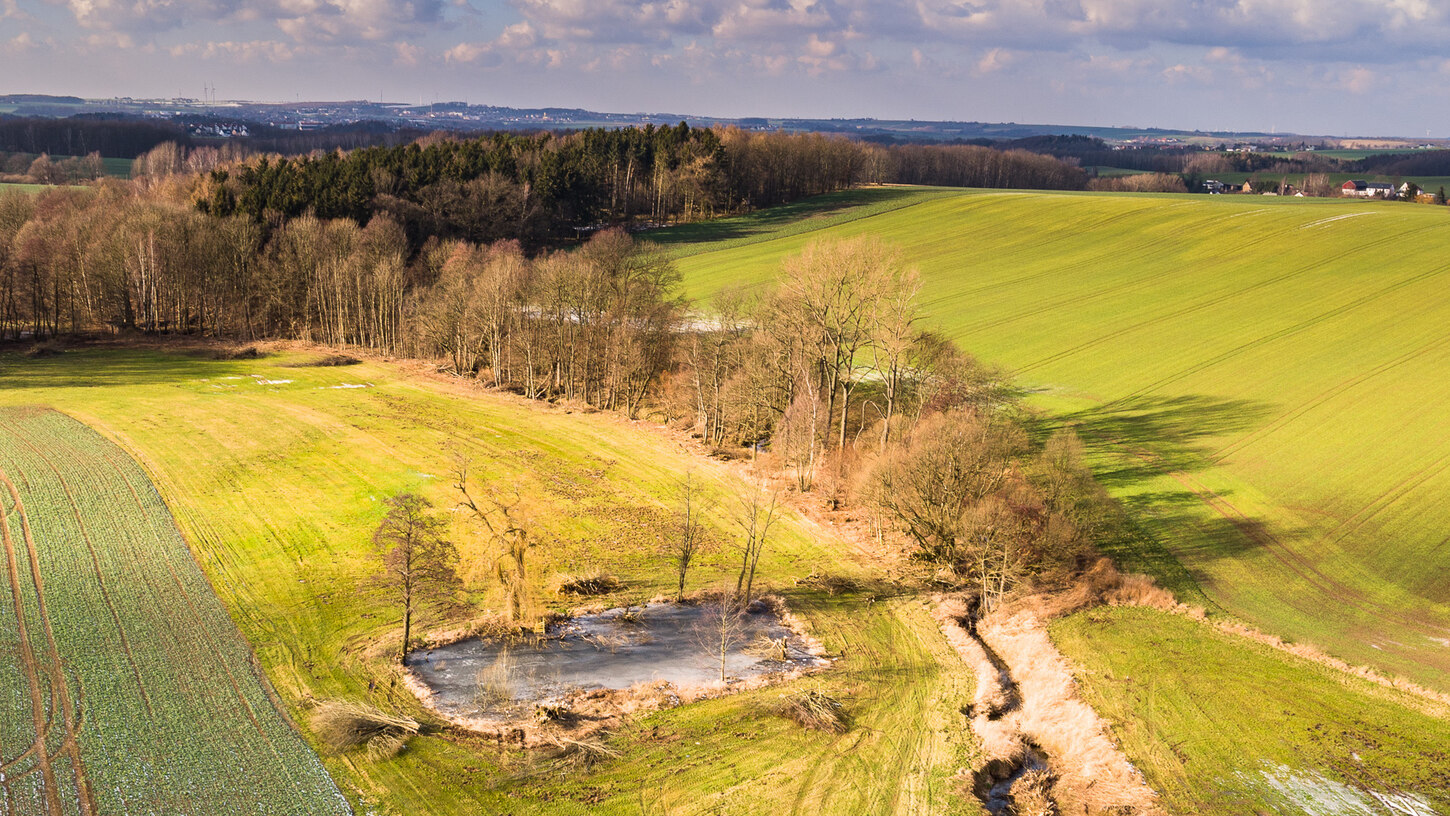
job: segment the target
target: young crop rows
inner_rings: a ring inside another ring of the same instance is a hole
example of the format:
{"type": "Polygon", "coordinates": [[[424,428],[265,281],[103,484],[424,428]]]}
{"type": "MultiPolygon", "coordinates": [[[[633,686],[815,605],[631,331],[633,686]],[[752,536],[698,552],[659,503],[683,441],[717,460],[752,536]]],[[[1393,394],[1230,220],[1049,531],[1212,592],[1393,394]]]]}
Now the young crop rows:
{"type": "Polygon", "coordinates": [[[249,649],[193,559],[155,488],[133,459],[87,427],[62,414],[44,409],[0,409],[0,507],[3,511],[0,593],[0,816],[123,814],[346,814],[350,810],[315,755],[279,713],[254,666],[249,649]]]}

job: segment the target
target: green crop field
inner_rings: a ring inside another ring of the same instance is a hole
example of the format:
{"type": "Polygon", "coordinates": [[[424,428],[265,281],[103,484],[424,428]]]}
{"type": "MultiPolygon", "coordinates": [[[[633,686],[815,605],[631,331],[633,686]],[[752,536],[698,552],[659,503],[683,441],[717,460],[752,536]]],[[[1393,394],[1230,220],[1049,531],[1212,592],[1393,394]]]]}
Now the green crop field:
{"type": "MultiPolygon", "coordinates": [[[[113,439],[142,464],[171,509],[203,570],[250,643],[289,713],[305,727],[312,700],[354,700],[417,716],[425,715],[386,664],[402,629],[395,604],[375,580],[380,567],[369,537],[383,514],[382,499],[401,490],[417,490],[446,511],[455,504],[448,474],[453,450],[469,450],[487,476],[521,492],[534,534],[529,568],[536,611],[574,604],[545,590],[554,573],[601,568],[620,576],[627,588],[606,601],[648,598],[673,586],[672,568],[659,543],[668,530],[672,485],[689,468],[710,487],[712,537],[689,581],[692,589],[733,581],[736,554],[728,544],[732,496],[742,486],[734,470],[688,452],[669,437],[607,414],[569,413],[372,363],[339,367],[307,366],[321,353],[295,352],[260,360],[222,361],[139,350],[90,350],[37,359],[0,354],[0,405],[52,405],[113,439]]],[[[950,777],[970,762],[973,744],[960,708],[972,698],[972,681],[919,600],[897,596],[837,538],[792,517],[762,561],[762,576],[841,658],[830,672],[783,688],[764,689],[635,717],[609,741],[625,758],[583,770],[563,770],[500,751],[495,743],[447,731],[421,735],[397,758],[375,762],[358,754],[322,754],[344,794],[365,813],[694,814],[700,813],[945,814],[975,807],[950,777]],[[857,726],[841,737],[806,731],[770,712],[784,690],[819,686],[843,699],[857,726]],[[815,572],[855,576],[865,587],[833,595],[795,582],[815,572]]],[[[502,608],[492,550],[460,513],[451,530],[459,542],[468,597],[481,608],[502,608]]],[[[442,624],[432,612],[421,620],[423,630],[442,624]]]]}
{"type": "Polygon", "coordinates": [[[48,409],[0,409],[0,502],[5,512],[3,539],[8,577],[0,594],[0,811],[9,814],[306,814],[347,813],[347,806],[315,755],[283,719],[253,667],[250,652],[201,573],[151,482],[131,457],[77,421],[48,409]]]}
{"type": "Polygon", "coordinates": [[[774,277],[782,259],[813,240],[869,234],[896,245],[922,271],[927,324],[938,326],[979,357],[1005,367],[1054,421],[1073,424],[1092,446],[1098,473],[1137,523],[1135,540],[1112,546],[1126,567],[1151,571],[1183,598],[1220,607],[1290,639],[1312,641],[1347,660],[1380,666],[1445,690],[1450,686],[1450,549],[1444,545],[1450,510],[1450,416],[1441,408],[1450,394],[1450,263],[1443,254],[1450,216],[1444,208],[1386,203],[1276,198],[964,191],[861,218],[802,232],[797,224],[679,251],[688,292],[702,302],[731,285],[760,285],[774,277]]]}
{"type": "Polygon", "coordinates": [[[1424,709],[1402,695],[1245,640],[1225,635],[1187,618],[1142,608],[1099,608],[1055,622],[1050,630],[1059,647],[1080,667],[1078,677],[1086,699],[1109,722],[1118,741],[1172,813],[1211,816],[1254,816],[1265,813],[1375,814],[1430,814],[1450,811],[1450,723],[1443,708],[1424,709]]]}

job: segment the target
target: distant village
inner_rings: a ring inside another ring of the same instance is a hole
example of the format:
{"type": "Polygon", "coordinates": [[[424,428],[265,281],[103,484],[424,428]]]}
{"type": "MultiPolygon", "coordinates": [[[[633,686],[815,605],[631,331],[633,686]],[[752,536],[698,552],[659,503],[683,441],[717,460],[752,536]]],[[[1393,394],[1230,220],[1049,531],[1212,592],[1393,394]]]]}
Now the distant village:
{"type": "MultiPolygon", "coordinates": [[[[1360,180],[1348,180],[1333,188],[1340,197],[1406,201],[1442,205],[1446,203],[1443,192],[1424,190],[1412,182],[1403,182],[1397,187],[1392,183],[1360,180]]],[[[1276,183],[1250,179],[1239,184],[1210,179],[1202,183],[1203,192],[1216,195],[1225,194],[1255,194],[1269,196],[1307,197],[1313,194],[1284,180],[1276,183]]]]}

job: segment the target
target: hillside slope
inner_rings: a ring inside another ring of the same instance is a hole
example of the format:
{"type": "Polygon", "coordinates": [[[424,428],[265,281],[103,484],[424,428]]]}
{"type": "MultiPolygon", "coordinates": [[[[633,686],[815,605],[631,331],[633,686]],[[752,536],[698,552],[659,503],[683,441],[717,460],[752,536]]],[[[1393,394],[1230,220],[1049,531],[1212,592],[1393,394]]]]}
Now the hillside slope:
{"type": "Polygon", "coordinates": [[[1450,384],[1450,262],[1442,253],[1450,222],[1444,207],[1253,197],[964,192],[849,220],[678,250],[690,295],[703,300],[731,284],[758,284],[773,277],[781,259],[815,239],[871,234],[897,245],[923,272],[927,318],[971,352],[1008,370],[1057,421],[1074,424],[1094,446],[1098,473],[1130,510],[1138,526],[1137,540],[1117,545],[1128,568],[1150,570],[1182,596],[1208,601],[1289,638],[1311,640],[1352,661],[1375,664],[1444,689],[1450,688],[1450,545],[1450,502],[1450,415],[1442,409],[1450,384]]]}
{"type": "MultiPolygon", "coordinates": [[[[51,404],[120,443],[151,475],[205,572],[294,717],[305,726],[315,700],[355,700],[426,719],[416,699],[398,682],[392,661],[402,629],[394,595],[378,583],[380,563],[371,540],[388,495],[416,490],[446,514],[458,503],[449,471],[454,450],[474,456],[474,471],[519,494],[534,544],[529,557],[531,611],[536,615],[589,602],[634,603],[674,589],[675,573],[664,543],[673,533],[673,491],[681,475],[692,470],[709,500],[708,534],[688,579],[690,591],[734,583],[739,558],[733,520],[744,485],[736,471],[613,415],[553,409],[384,364],[316,365],[323,352],[302,350],[255,360],[214,360],[181,354],[122,349],[76,351],[40,360],[0,353],[0,405],[51,404]],[[560,597],[548,587],[559,572],[616,574],[626,588],[606,598],[560,597]]],[[[780,593],[839,661],[824,675],[632,718],[608,743],[626,759],[564,769],[475,735],[441,729],[416,738],[399,757],[375,762],[358,753],[323,754],[328,769],[361,813],[455,813],[606,814],[674,813],[938,814],[972,812],[971,798],[951,780],[975,750],[959,712],[972,696],[971,674],[952,654],[922,603],[899,594],[833,534],[791,513],[762,557],[758,585],[780,593]],[[804,730],[773,712],[784,691],[817,687],[844,700],[856,726],[842,736],[804,730]],[[797,581],[822,572],[862,582],[841,592],[797,581]]],[[[449,530],[459,543],[470,616],[505,608],[495,566],[499,553],[460,512],[449,530]]],[[[415,620],[415,633],[459,625],[430,607],[415,620]]]]}

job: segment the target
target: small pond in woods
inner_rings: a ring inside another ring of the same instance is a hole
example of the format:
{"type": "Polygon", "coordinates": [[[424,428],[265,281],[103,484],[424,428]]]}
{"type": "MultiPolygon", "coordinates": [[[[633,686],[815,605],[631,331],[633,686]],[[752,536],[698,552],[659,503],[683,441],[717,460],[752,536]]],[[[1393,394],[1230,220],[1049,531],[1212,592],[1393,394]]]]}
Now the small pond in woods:
{"type": "MultiPolygon", "coordinates": [[[[719,611],[710,605],[656,604],[630,610],[614,609],[575,618],[550,628],[547,637],[531,641],[508,643],[475,639],[409,653],[408,667],[433,695],[432,705],[447,716],[472,718],[511,717],[537,702],[559,699],[577,690],[626,689],[640,683],[666,681],[680,688],[719,681],[721,672],[719,611]]],[[[811,653],[803,639],[766,607],[758,603],[741,615],[728,643],[723,667],[727,678],[738,679],[827,665],[827,661],[811,653]]]]}

